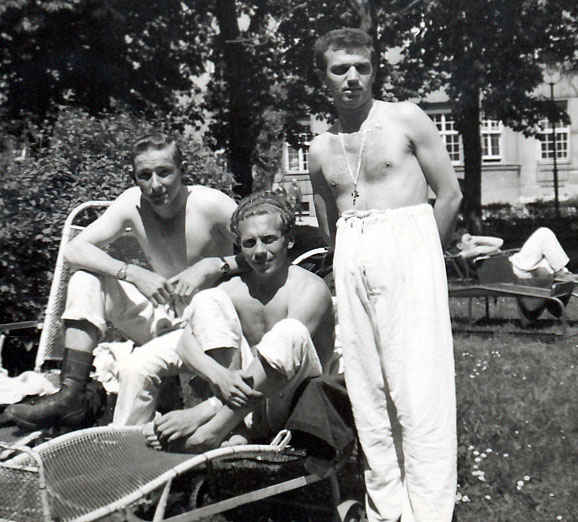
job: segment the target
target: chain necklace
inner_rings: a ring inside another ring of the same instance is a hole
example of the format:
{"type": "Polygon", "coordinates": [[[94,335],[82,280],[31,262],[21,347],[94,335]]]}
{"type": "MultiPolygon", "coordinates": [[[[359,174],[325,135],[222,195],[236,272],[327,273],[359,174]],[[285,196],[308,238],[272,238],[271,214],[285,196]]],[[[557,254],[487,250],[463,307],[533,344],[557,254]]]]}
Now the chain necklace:
{"type": "MultiPolygon", "coordinates": [[[[366,139],[367,129],[363,129],[360,148],[358,156],[357,169],[355,175],[354,174],[349,163],[347,156],[344,139],[342,132],[338,132],[347,170],[353,182],[353,189],[351,193],[353,205],[355,207],[359,194],[357,187],[361,171],[361,168],[366,139]]],[[[372,114],[375,102],[374,102],[364,123],[369,122],[372,114]]],[[[342,127],[340,121],[340,131],[342,127]]]]}

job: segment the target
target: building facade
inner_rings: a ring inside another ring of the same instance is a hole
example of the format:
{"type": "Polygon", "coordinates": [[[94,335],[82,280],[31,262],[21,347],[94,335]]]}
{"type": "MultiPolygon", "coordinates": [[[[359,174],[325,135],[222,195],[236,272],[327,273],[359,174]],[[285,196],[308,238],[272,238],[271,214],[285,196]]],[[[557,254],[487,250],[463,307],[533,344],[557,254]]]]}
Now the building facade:
{"type": "MultiPolygon", "coordinates": [[[[536,92],[548,98],[552,93],[556,103],[563,108],[570,118],[570,123],[542,121],[539,133],[534,137],[528,137],[503,125],[501,121],[482,118],[480,136],[482,148],[482,204],[499,203],[519,204],[539,200],[554,200],[554,168],[557,170],[559,201],[578,198],[578,75],[570,77],[562,77],[554,84],[542,84],[536,92]]],[[[301,191],[300,220],[314,223],[315,214],[311,186],[308,174],[308,144],[314,135],[325,131],[327,126],[322,122],[312,119],[309,133],[304,133],[299,147],[284,144],[282,170],[277,177],[277,184],[288,186],[296,181],[301,191]]],[[[464,177],[464,160],[462,140],[454,124],[447,97],[443,92],[433,94],[420,105],[435,123],[446,146],[459,179],[464,177]]]]}

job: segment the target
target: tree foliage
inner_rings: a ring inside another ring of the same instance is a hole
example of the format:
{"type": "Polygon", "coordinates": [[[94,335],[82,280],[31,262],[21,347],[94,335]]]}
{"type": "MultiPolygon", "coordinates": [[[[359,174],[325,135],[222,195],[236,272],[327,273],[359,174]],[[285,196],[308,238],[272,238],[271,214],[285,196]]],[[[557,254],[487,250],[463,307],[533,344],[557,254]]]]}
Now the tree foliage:
{"type": "Polygon", "coordinates": [[[191,13],[179,2],[120,0],[113,2],[105,0],[7,0],[0,5],[0,86],[3,96],[3,104],[11,117],[17,117],[23,113],[38,115],[42,120],[54,103],[61,103],[72,93],[76,103],[88,109],[94,114],[109,107],[112,99],[121,100],[136,108],[144,109],[151,105],[167,109],[173,101],[174,92],[191,88],[190,75],[198,73],[202,65],[195,54],[190,54],[190,46],[199,27],[191,13]]]}
{"type": "Polygon", "coordinates": [[[403,48],[402,60],[394,66],[382,58],[375,85],[375,94],[384,99],[424,98],[427,93],[442,88],[447,92],[465,146],[466,198],[469,210],[479,214],[481,168],[479,134],[480,110],[517,130],[531,132],[547,109],[533,91],[542,79],[540,66],[546,58],[572,66],[576,44],[576,6],[569,0],[489,0],[481,3],[468,0],[275,0],[183,0],[179,2],[122,0],[6,0],[0,7],[0,92],[11,115],[32,111],[44,115],[52,103],[70,100],[95,114],[116,99],[126,102],[136,109],[155,108],[165,110],[176,103],[175,93],[189,91],[185,124],[206,124],[207,141],[214,150],[224,150],[241,196],[251,192],[254,171],[259,172],[259,187],[271,181],[276,164],[266,154],[279,147],[284,132],[290,141],[299,133],[301,121],[311,115],[333,117],[330,101],[312,66],[312,46],[317,37],[328,30],[344,26],[362,26],[374,35],[379,56],[392,47],[403,48]]]}
{"type": "MultiPolygon", "coordinates": [[[[401,93],[422,98],[428,93],[442,88],[446,91],[457,126],[463,137],[465,161],[465,214],[479,217],[481,210],[481,175],[480,112],[489,118],[501,120],[505,125],[528,134],[536,133],[539,120],[549,115],[552,108],[535,92],[538,85],[543,82],[543,65],[552,61],[562,68],[575,62],[577,37],[576,24],[576,3],[569,0],[488,0],[484,2],[474,2],[467,0],[433,0],[416,4],[395,18],[395,30],[404,37],[403,55],[394,75],[394,85],[401,93]]],[[[402,9],[407,1],[393,1],[391,5],[402,9]]]]}

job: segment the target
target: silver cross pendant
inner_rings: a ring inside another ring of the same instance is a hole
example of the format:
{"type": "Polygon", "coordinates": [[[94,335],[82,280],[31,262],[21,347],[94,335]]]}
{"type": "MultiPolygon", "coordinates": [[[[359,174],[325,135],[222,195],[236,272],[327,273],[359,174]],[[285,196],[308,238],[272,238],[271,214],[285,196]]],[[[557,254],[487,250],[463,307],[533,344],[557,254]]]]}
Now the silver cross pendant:
{"type": "Polygon", "coordinates": [[[353,202],[353,206],[357,205],[356,204],[356,202],[359,196],[359,193],[355,187],[351,194],[352,196],[353,202]]]}

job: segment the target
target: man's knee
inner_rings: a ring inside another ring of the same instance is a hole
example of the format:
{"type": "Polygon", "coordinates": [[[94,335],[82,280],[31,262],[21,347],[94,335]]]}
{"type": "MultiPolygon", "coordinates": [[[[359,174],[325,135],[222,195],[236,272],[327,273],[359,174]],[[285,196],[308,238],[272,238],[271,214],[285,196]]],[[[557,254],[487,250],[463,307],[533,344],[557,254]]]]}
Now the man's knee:
{"type": "Polygon", "coordinates": [[[137,350],[120,362],[118,366],[118,376],[121,386],[136,386],[140,388],[144,387],[146,383],[160,384],[161,379],[158,373],[144,356],[137,350]]]}
{"type": "Polygon", "coordinates": [[[94,274],[83,270],[78,270],[72,274],[68,283],[66,305],[62,318],[68,326],[73,326],[79,329],[84,330],[88,329],[87,324],[96,329],[98,333],[102,336],[106,330],[106,321],[103,315],[103,308],[104,290],[103,283],[100,276],[94,274]]]}
{"type": "Polygon", "coordinates": [[[534,235],[542,240],[544,239],[548,239],[555,238],[555,235],[553,231],[547,227],[539,227],[534,233],[534,235]]]}
{"type": "Polygon", "coordinates": [[[68,292],[80,292],[84,293],[92,291],[102,291],[102,282],[100,276],[91,272],[83,270],[76,270],[70,277],[68,283],[68,292]]]}
{"type": "Polygon", "coordinates": [[[271,332],[273,332],[288,339],[294,339],[298,341],[308,340],[310,336],[309,331],[303,323],[297,319],[291,318],[286,318],[279,321],[272,327],[271,332]]]}
{"type": "Polygon", "coordinates": [[[289,378],[293,377],[297,373],[299,368],[314,364],[308,362],[316,359],[315,350],[308,330],[302,322],[296,319],[290,318],[286,318],[276,323],[270,331],[266,333],[258,346],[258,351],[273,368],[278,370],[289,378]]]}
{"type": "Polygon", "coordinates": [[[221,318],[228,318],[231,314],[235,314],[235,308],[231,300],[227,294],[221,290],[214,288],[210,288],[196,293],[189,304],[185,309],[183,313],[183,319],[187,321],[190,325],[201,324],[207,320],[209,321],[221,318]]]}

